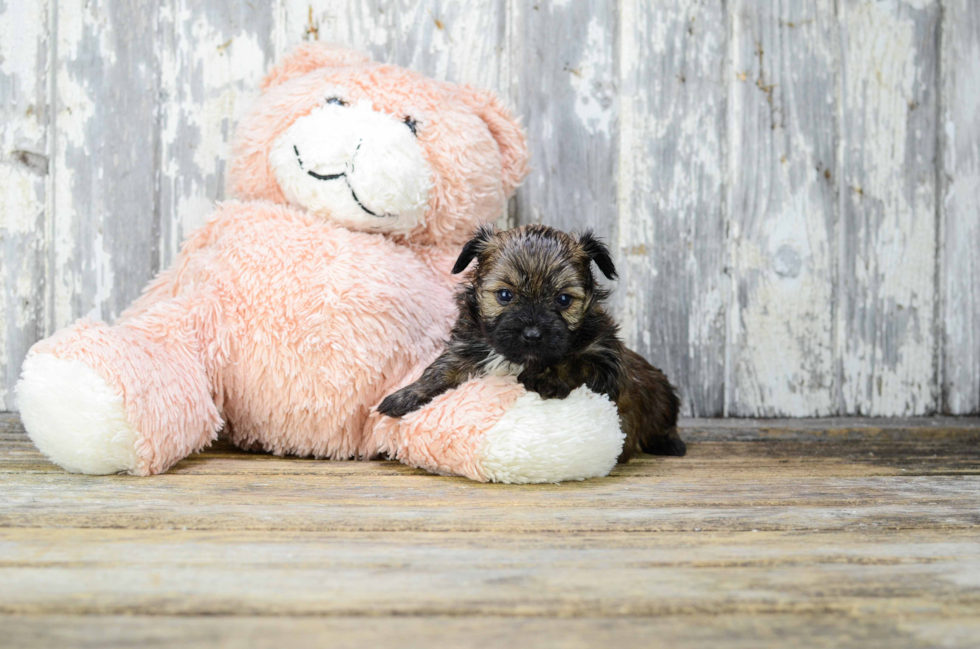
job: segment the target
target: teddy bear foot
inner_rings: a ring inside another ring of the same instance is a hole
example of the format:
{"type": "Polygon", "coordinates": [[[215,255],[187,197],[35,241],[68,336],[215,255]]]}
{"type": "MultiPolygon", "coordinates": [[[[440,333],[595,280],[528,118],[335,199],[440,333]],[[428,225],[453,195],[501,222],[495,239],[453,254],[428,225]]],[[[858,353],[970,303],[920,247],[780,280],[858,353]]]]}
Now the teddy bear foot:
{"type": "Polygon", "coordinates": [[[539,483],[552,483],[606,476],[615,467],[625,439],[615,405],[606,396],[595,393],[583,386],[575,390],[565,399],[543,399],[536,393],[527,393],[517,399],[512,406],[486,433],[479,455],[479,464],[486,479],[493,482],[518,484],[539,483]]]}
{"type": "Polygon", "coordinates": [[[15,388],[21,418],[33,443],[46,457],[69,472],[99,475],[136,471],[139,463],[136,447],[137,432],[129,422],[122,397],[94,370],[80,360],[66,360],[51,354],[40,353],[29,356],[24,363],[21,379],[15,388]]]}

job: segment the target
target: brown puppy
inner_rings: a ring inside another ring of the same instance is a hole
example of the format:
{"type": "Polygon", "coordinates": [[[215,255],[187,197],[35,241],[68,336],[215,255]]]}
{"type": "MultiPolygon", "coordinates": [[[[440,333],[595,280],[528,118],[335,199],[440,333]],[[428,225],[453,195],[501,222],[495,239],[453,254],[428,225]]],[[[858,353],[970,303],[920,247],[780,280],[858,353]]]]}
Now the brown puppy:
{"type": "Polygon", "coordinates": [[[500,233],[491,226],[482,226],[464,248],[452,271],[460,274],[475,257],[479,262],[457,297],[459,316],[445,352],[428,367],[418,381],[388,396],[379,407],[380,413],[397,418],[422,407],[435,397],[474,376],[493,373],[513,373],[524,386],[546,398],[563,398],[583,383],[595,392],[607,394],[617,405],[626,439],[619,462],[626,462],[636,452],[682,456],[687,451],[675,428],[680,404],[674,390],[662,372],[625,347],[618,337],[618,327],[601,305],[608,293],[596,284],[591,265],[593,261],[608,279],[617,275],[606,246],[587,231],[577,238],[543,225],[529,225],[500,233]]]}

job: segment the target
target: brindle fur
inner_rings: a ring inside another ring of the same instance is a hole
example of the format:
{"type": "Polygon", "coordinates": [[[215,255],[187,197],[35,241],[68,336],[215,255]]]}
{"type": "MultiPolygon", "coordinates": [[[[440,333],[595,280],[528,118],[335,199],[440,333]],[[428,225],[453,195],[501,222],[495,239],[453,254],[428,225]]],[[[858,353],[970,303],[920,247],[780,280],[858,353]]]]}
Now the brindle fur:
{"type": "Polygon", "coordinates": [[[487,362],[498,357],[523,368],[517,378],[527,389],[547,398],[563,398],[580,385],[609,396],[617,405],[626,439],[619,462],[626,462],[636,452],[683,456],[687,450],[676,429],[680,400],[663,373],[623,345],[618,336],[618,326],[601,305],[609,293],[597,285],[592,270],[593,261],[609,280],[617,275],[606,246],[589,232],[574,237],[544,225],[530,225],[503,232],[484,225],[464,247],[452,272],[461,273],[475,257],[479,261],[456,296],[459,314],[446,349],[417,381],[387,397],[378,408],[381,413],[398,418],[421,407],[440,394],[482,373],[487,362]],[[515,295],[510,303],[502,304],[496,293],[505,288],[515,295]],[[561,292],[573,297],[570,305],[562,309],[555,300],[561,292]],[[528,341],[523,334],[530,326],[539,329],[540,339],[528,341]]]}

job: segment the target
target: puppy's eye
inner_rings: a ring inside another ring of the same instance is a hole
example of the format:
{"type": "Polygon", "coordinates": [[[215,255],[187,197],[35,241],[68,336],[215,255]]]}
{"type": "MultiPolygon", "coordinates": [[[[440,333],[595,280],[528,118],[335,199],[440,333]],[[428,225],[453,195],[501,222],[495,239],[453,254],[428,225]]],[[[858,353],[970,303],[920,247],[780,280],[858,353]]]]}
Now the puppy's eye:
{"type": "Polygon", "coordinates": [[[556,298],[556,302],[559,307],[563,309],[571,305],[573,298],[572,296],[566,293],[561,293],[556,298]]]}
{"type": "Polygon", "coordinates": [[[513,299],[513,294],[511,290],[505,289],[501,289],[496,292],[496,297],[499,303],[503,305],[510,303],[513,299]]]}
{"type": "Polygon", "coordinates": [[[348,103],[337,96],[327,98],[326,103],[328,105],[347,106],[348,103]]]}
{"type": "Polygon", "coordinates": [[[411,131],[416,137],[418,136],[417,131],[418,125],[416,120],[409,116],[406,116],[403,121],[404,123],[411,131]]]}

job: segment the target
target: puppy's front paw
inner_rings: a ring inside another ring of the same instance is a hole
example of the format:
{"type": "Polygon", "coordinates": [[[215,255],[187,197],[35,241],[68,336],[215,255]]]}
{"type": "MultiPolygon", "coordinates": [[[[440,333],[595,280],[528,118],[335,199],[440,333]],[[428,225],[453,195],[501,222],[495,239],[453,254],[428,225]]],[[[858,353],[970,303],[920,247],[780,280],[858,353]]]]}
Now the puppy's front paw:
{"type": "Polygon", "coordinates": [[[543,399],[564,399],[568,397],[571,391],[567,385],[556,382],[540,382],[531,390],[538,393],[543,399]]]}
{"type": "Polygon", "coordinates": [[[399,418],[420,408],[431,400],[426,398],[409,387],[400,390],[390,395],[384,399],[378,407],[378,412],[384,415],[394,418],[399,418]]]}
{"type": "Polygon", "coordinates": [[[538,394],[545,399],[564,399],[570,394],[571,388],[566,384],[558,379],[549,369],[545,371],[537,374],[531,374],[527,372],[523,372],[518,378],[527,390],[538,394]]]}

